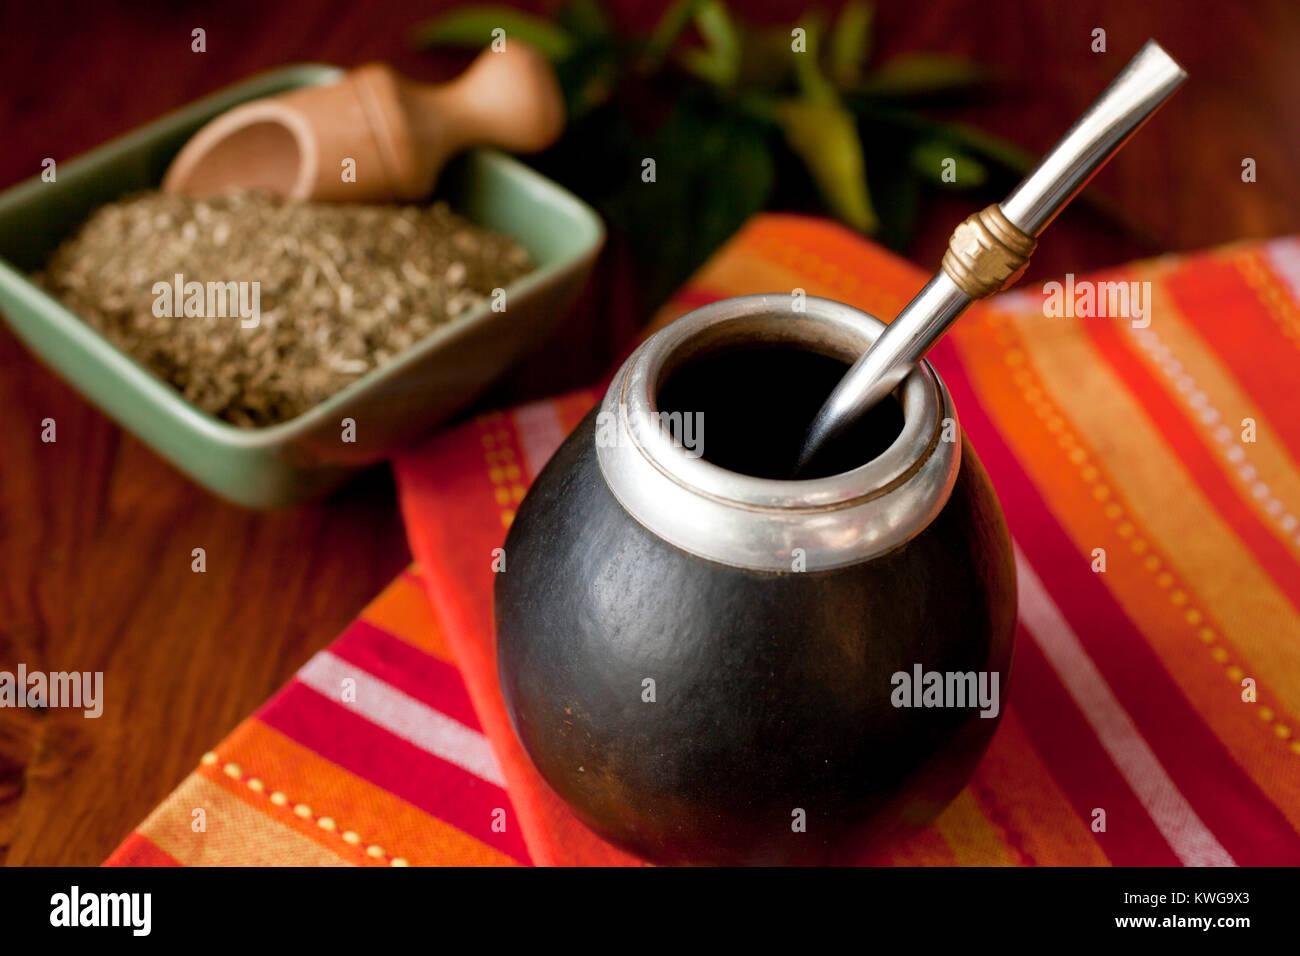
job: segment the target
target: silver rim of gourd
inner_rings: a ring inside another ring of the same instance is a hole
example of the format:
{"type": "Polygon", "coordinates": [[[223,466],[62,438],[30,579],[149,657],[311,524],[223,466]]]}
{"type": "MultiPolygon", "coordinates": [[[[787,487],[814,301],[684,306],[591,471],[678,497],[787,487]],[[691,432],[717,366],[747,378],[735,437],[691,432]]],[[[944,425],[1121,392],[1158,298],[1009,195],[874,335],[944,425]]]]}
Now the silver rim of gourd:
{"type": "Polygon", "coordinates": [[[756,570],[780,572],[825,570],[869,560],[905,544],[928,526],[948,502],[960,467],[960,432],[949,392],[927,361],[920,363],[896,389],[903,414],[903,430],[883,453],[850,471],[811,480],[782,481],[731,472],[691,453],[663,429],[646,425],[658,421],[657,392],[669,373],[693,355],[716,347],[760,342],[785,344],[853,361],[865,351],[886,326],[871,315],[830,299],[769,294],[737,297],[716,302],[685,315],[644,342],[619,369],[599,408],[594,438],[601,473],[620,505],[648,530],[678,548],[715,562],[756,570]]]}

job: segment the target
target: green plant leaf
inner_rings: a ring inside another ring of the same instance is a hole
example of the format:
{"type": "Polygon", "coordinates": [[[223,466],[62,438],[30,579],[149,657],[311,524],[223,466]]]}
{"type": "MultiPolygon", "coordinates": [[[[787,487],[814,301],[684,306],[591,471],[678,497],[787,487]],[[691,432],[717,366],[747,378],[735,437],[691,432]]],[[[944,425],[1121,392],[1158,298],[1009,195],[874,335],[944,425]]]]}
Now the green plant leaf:
{"type": "Polygon", "coordinates": [[[814,102],[806,99],[784,99],[773,104],[774,111],[789,146],[802,160],[831,211],[846,223],[864,232],[873,233],[880,225],[871,203],[857,124],[854,115],[837,103],[814,102]]]}
{"type": "Polygon", "coordinates": [[[861,82],[863,68],[869,56],[874,15],[874,6],[865,0],[850,0],[841,10],[832,33],[829,70],[832,80],[842,87],[851,87],[861,82]]]}
{"type": "Polygon", "coordinates": [[[912,53],[895,57],[873,72],[854,88],[854,92],[871,97],[900,97],[933,95],[970,87],[987,81],[994,75],[988,68],[961,57],[931,53],[912,53]]]}
{"type": "Polygon", "coordinates": [[[697,28],[708,45],[731,57],[738,58],[739,45],[737,31],[725,6],[720,0],[707,0],[704,4],[697,8],[695,19],[697,28]]]}
{"type": "Polygon", "coordinates": [[[1003,138],[963,123],[935,120],[914,111],[879,105],[856,97],[849,97],[845,100],[857,113],[868,119],[932,138],[953,142],[966,151],[1022,176],[1027,174],[1037,163],[1037,158],[1030,152],[1003,138]]]}
{"type": "Polygon", "coordinates": [[[1038,162],[1037,158],[1030,152],[1009,141],[990,133],[962,123],[944,123],[937,126],[944,136],[969,151],[977,154],[1023,176],[1028,174],[1038,162]]]}
{"type": "Polygon", "coordinates": [[[683,31],[693,18],[705,0],[676,0],[666,10],[656,25],[644,47],[641,67],[644,72],[653,73],[660,68],[683,31]]]}
{"type": "Polygon", "coordinates": [[[831,211],[843,221],[864,232],[873,232],[880,226],[870,200],[861,143],[854,115],[844,107],[834,86],[822,72],[819,59],[823,21],[819,11],[814,11],[799,22],[805,31],[806,47],[804,52],[791,51],[794,69],[802,97],[774,100],[772,110],[790,148],[802,161],[831,211]]]}
{"type": "Polygon", "coordinates": [[[926,179],[945,187],[960,190],[982,186],[988,177],[988,171],[978,160],[963,152],[950,141],[927,139],[916,143],[910,152],[910,165],[915,172],[926,179]],[[944,179],[945,163],[952,161],[952,181],[944,179]]]}
{"type": "Polygon", "coordinates": [[[837,91],[822,71],[820,64],[821,35],[824,28],[824,21],[821,12],[813,9],[797,25],[805,30],[805,50],[801,52],[790,49],[797,84],[805,100],[826,105],[837,105],[839,101],[837,91]]]}
{"type": "Polygon", "coordinates": [[[724,5],[718,0],[707,0],[697,7],[694,19],[696,27],[705,43],[704,48],[694,48],[682,51],[682,65],[695,75],[718,87],[727,88],[734,86],[739,70],[741,58],[739,36],[724,5]]]}
{"type": "Polygon", "coordinates": [[[572,50],[572,39],[566,31],[547,19],[518,11],[508,7],[488,4],[460,7],[425,22],[415,29],[413,42],[419,47],[452,46],[485,47],[493,40],[493,30],[504,29],[507,38],[516,37],[527,42],[552,61],[562,60],[572,50]]]}

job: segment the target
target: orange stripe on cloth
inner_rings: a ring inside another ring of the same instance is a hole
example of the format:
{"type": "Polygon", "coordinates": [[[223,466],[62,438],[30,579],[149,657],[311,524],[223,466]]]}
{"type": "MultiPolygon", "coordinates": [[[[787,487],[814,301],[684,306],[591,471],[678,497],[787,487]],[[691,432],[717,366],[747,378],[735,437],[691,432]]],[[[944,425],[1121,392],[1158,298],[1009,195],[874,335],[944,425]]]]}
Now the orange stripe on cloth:
{"type": "Polygon", "coordinates": [[[190,775],[137,829],[182,866],[344,866],[350,864],[342,856],[327,850],[295,829],[255,809],[220,785],[198,772],[190,775]],[[201,819],[202,829],[194,829],[201,819]]]}
{"type": "MultiPolygon", "coordinates": [[[[740,235],[735,255],[751,255],[761,262],[790,269],[801,277],[800,286],[810,294],[830,294],[842,301],[869,312],[887,321],[897,314],[928,277],[913,264],[879,246],[864,241],[861,236],[835,223],[794,215],[763,216],[740,235]]],[[[700,284],[710,285],[707,269],[700,277],[700,284]]],[[[765,291],[760,287],[750,287],[749,292],[765,291]]]]}
{"type": "Polygon", "coordinates": [[[200,772],[214,780],[254,808],[297,830],[333,853],[360,865],[436,865],[515,865],[511,858],[441,819],[333,763],[256,719],[249,719],[227,739],[200,772]]]}
{"type": "Polygon", "coordinates": [[[361,619],[412,645],[444,661],[452,662],[452,654],[424,593],[422,576],[417,568],[412,568],[398,577],[359,614],[361,619]]]}
{"type": "Polygon", "coordinates": [[[951,848],[957,865],[970,866],[1011,866],[1019,862],[1018,855],[1001,838],[982,811],[969,786],[961,792],[936,820],[934,826],[951,848]]]}
{"type": "Polygon", "coordinates": [[[717,298],[763,292],[791,294],[798,288],[806,294],[837,299],[889,322],[924,283],[925,277],[913,264],[835,224],[795,215],[768,214],[750,221],[731,241],[705,263],[684,288],[657,312],[647,331],[655,331],[687,312],[717,298]]]}

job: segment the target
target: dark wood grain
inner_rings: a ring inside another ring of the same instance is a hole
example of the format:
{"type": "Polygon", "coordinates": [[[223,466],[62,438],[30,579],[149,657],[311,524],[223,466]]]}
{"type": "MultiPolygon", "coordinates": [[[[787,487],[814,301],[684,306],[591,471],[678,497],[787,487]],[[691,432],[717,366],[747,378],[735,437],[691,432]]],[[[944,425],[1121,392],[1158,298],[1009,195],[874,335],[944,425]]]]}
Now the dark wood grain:
{"type": "MultiPolygon", "coordinates": [[[[0,343],[0,668],[103,670],[107,705],[99,721],[68,712],[0,711],[0,857],[8,864],[96,864],[191,769],[201,754],[274,691],[312,652],[324,645],[409,559],[388,473],[377,469],[324,502],[272,515],[244,513],[201,492],[90,407],[3,331],[0,343]],[[41,444],[38,423],[47,416],[58,420],[58,443],[41,444]],[[207,574],[189,570],[193,547],[207,549],[207,574]]],[[[1300,17],[1292,0],[1231,4],[1178,1],[1063,3],[943,0],[883,4],[876,21],[880,55],[918,49],[957,51],[1004,68],[1014,82],[1005,96],[954,113],[1036,151],[1047,148],[1148,36],[1155,36],[1188,67],[1193,79],[1094,184],[1151,231],[1160,251],[1192,249],[1236,239],[1300,231],[1300,124],[1293,109],[1300,100],[1300,17]],[[1092,54],[1087,44],[1093,27],[1107,28],[1110,53],[1092,54]],[[1241,159],[1257,159],[1259,183],[1241,183],[1241,159]]],[[[379,58],[420,79],[445,78],[460,64],[414,52],[405,32],[437,4],[230,0],[219,3],[5,4],[0,19],[7,54],[0,61],[0,186],[32,176],[45,156],[67,159],[177,106],[259,70],[306,59],[348,66],[379,58]],[[208,53],[190,52],[190,29],[207,29],[208,53]]],[[[586,382],[612,359],[646,316],[633,295],[635,270],[616,242],[567,328],[494,396],[501,401],[586,382]]],[[[1118,233],[1112,223],[1076,205],[1060,218],[1035,258],[1030,278],[1097,268],[1157,250],[1118,233]]],[[[927,202],[913,259],[928,266],[937,263],[951,226],[982,203],[955,197],[927,202]]],[[[645,25],[656,17],[657,4],[625,2],[622,19],[645,25]]],[[[790,3],[753,3],[761,18],[789,21],[790,3]]]]}

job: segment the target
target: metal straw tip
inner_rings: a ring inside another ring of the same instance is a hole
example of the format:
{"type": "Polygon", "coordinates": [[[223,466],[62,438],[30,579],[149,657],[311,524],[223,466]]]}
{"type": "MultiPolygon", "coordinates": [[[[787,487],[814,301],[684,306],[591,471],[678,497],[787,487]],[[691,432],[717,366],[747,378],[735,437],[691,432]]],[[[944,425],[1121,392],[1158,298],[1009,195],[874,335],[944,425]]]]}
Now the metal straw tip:
{"type": "Polygon", "coordinates": [[[791,480],[798,480],[812,460],[820,443],[820,434],[811,431],[802,448],[790,476],[791,480]]]}
{"type": "Polygon", "coordinates": [[[1159,61],[1173,74],[1177,76],[1179,84],[1189,76],[1186,71],[1176,59],[1153,38],[1149,38],[1145,43],[1135,58],[1149,58],[1154,61],[1159,61]]]}
{"type": "Polygon", "coordinates": [[[811,464],[819,452],[842,428],[850,411],[843,406],[843,399],[845,392],[841,389],[831,395],[818,412],[807,432],[797,460],[790,476],[792,480],[798,479],[811,464]]]}

